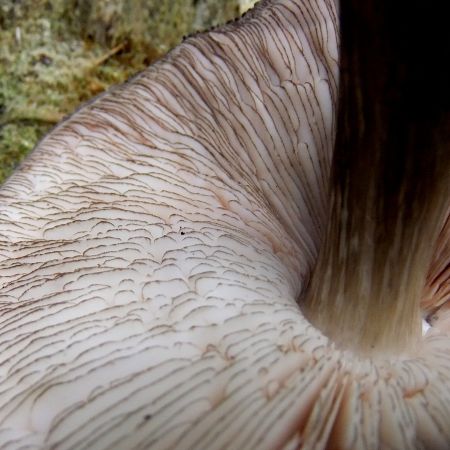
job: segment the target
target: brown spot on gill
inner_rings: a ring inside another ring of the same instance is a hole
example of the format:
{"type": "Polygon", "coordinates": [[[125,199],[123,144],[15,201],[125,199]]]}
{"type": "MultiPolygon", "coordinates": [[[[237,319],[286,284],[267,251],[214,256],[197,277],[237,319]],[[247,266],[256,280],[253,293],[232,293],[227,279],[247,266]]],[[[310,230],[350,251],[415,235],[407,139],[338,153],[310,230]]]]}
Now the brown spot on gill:
{"type": "Polygon", "coordinates": [[[220,205],[225,209],[230,209],[230,206],[228,201],[222,193],[217,190],[214,191],[214,196],[216,197],[219,202],[220,205]]]}
{"type": "Polygon", "coordinates": [[[415,387],[417,388],[412,388],[404,390],[403,395],[403,397],[407,399],[415,396],[424,392],[425,387],[415,387]]]}

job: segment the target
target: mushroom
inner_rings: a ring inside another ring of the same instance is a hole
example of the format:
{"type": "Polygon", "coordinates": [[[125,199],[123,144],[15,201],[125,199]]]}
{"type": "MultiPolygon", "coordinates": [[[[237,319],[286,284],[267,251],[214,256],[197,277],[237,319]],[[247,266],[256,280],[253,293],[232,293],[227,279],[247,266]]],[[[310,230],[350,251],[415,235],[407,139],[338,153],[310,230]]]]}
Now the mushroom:
{"type": "Polygon", "coordinates": [[[318,292],[317,267],[307,290],[314,264],[322,265],[329,204],[328,193],[336,121],[335,112],[338,94],[338,19],[334,0],[264,0],[239,21],[190,38],[137,77],[83,107],[49,134],[0,190],[0,449],[38,448],[69,449],[198,449],[447,448],[450,441],[450,337],[444,308],[448,303],[449,222],[441,229],[427,281],[424,304],[437,318],[418,346],[409,351],[409,342],[385,356],[334,340],[335,334],[321,318],[311,299],[318,292]]]}

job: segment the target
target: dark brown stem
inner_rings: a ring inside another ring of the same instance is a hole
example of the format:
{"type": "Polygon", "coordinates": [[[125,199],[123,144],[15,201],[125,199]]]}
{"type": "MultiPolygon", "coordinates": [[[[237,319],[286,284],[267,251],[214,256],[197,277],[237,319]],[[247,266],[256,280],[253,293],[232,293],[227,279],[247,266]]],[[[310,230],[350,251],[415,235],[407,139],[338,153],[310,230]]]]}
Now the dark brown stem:
{"type": "Polygon", "coordinates": [[[342,0],[341,5],[341,76],[338,126],[331,184],[331,210],[327,233],[304,305],[305,315],[341,347],[371,355],[388,351],[399,352],[412,349],[420,334],[420,312],[419,303],[431,257],[433,246],[446,214],[450,195],[449,98],[444,61],[448,60],[444,18],[428,4],[421,2],[393,2],[389,0],[342,0]]]}

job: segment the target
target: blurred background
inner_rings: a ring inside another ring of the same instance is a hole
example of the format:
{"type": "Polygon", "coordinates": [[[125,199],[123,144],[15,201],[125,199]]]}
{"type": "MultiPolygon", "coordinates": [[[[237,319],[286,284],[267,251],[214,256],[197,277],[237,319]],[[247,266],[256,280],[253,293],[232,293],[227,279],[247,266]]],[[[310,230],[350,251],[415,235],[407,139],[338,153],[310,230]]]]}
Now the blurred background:
{"type": "Polygon", "coordinates": [[[114,84],[121,83],[159,58],[180,42],[185,35],[219,25],[239,16],[254,5],[256,0],[0,0],[0,184],[8,177],[41,137],[66,115],[70,113],[79,105],[114,84]]]}

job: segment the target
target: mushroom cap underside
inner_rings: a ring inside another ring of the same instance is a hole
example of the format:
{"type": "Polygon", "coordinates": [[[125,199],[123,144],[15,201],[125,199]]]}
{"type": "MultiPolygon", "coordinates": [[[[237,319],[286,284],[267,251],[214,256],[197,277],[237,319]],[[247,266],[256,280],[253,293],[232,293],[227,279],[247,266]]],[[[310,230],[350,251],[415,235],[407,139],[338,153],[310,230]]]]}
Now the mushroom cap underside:
{"type": "Polygon", "coordinates": [[[327,207],[327,189],[335,125],[334,111],[337,92],[337,19],[334,1],[287,1],[264,2],[239,22],[191,38],[142,74],[81,109],[47,136],[0,191],[0,449],[39,448],[271,449],[318,448],[448,448],[450,437],[450,340],[448,324],[448,221],[443,230],[431,270],[424,309],[438,315],[417,353],[376,363],[339,350],[304,318],[297,302],[310,276],[322,237],[327,207]]]}

